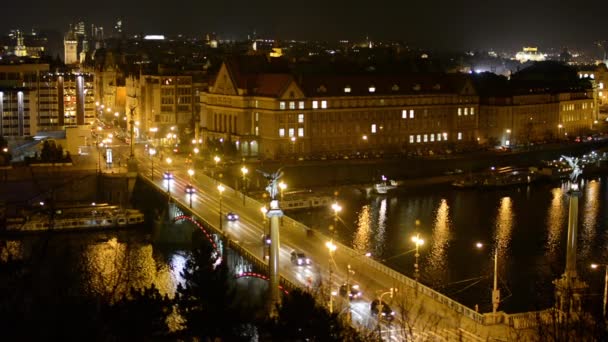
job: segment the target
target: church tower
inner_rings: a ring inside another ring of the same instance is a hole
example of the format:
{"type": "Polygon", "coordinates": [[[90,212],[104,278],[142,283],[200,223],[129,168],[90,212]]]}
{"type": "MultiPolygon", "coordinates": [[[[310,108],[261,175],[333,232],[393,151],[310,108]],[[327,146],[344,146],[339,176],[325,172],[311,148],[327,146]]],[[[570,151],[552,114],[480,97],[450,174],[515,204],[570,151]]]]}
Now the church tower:
{"type": "Polygon", "coordinates": [[[64,63],[67,65],[74,64],[78,63],[78,57],[77,48],[78,42],[75,34],[70,24],[70,29],[67,33],[64,38],[64,63]]]}
{"type": "Polygon", "coordinates": [[[24,39],[22,33],[18,30],[16,33],[17,44],[15,47],[15,55],[21,57],[27,56],[27,52],[26,47],[24,44],[24,39]]]}

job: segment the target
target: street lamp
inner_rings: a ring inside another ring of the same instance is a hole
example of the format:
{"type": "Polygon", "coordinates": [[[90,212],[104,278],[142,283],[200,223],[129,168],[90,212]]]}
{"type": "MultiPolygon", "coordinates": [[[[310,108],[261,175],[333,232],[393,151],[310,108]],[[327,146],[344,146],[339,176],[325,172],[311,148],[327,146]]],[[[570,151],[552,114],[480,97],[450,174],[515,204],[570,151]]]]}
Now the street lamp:
{"type": "Polygon", "coordinates": [[[560,123],[559,125],[558,123],[558,139],[561,139],[561,131],[563,127],[564,126],[560,123]]]}
{"type": "Polygon", "coordinates": [[[190,182],[192,182],[192,178],[195,172],[193,169],[188,169],[187,172],[190,178],[190,182]]]}
{"type": "Polygon", "coordinates": [[[603,299],[602,311],[604,319],[606,319],[607,302],[608,294],[608,264],[591,264],[591,268],[596,269],[600,266],[604,266],[605,270],[604,288],[603,299]]]}
{"type": "MultiPolygon", "coordinates": [[[[498,246],[496,246],[494,250],[494,269],[493,280],[492,303],[492,309],[493,314],[496,314],[500,301],[500,290],[498,289],[498,285],[497,281],[498,277],[498,246]]],[[[483,244],[481,242],[477,242],[475,246],[479,249],[483,248],[483,244]]]]}
{"type": "Polygon", "coordinates": [[[332,242],[334,241],[327,241],[325,245],[328,249],[329,253],[329,280],[328,284],[329,288],[329,312],[333,314],[333,294],[331,290],[332,288],[332,272],[333,274],[332,268],[333,254],[337,248],[337,246],[332,242]]]}
{"type": "Polygon", "coordinates": [[[192,197],[195,192],[195,188],[190,184],[187,184],[185,190],[186,194],[190,195],[189,196],[189,205],[191,209],[192,207],[192,197]]]}
{"type": "Polygon", "coordinates": [[[287,188],[287,184],[283,182],[280,182],[279,185],[280,191],[281,203],[283,200],[283,193],[286,188],[287,188]]]}
{"type": "Polygon", "coordinates": [[[333,209],[334,215],[334,226],[333,228],[334,234],[337,229],[338,217],[339,212],[343,209],[342,208],[337,202],[334,202],[331,206],[332,211],[333,209]]]}
{"type": "Polygon", "coordinates": [[[507,137],[506,142],[505,140],[505,145],[508,146],[510,146],[510,143],[511,129],[506,129],[507,137]]]}
{"type": "Polygon", "coordinates": [[[247,205],[246,204],[246,196],[247,186],[246,179],[247,181],[246,175],[247,175],[249,170],[248,170],[246,166],[243,166],[241,169],[242,174],[243,178],[243,206],[247,205]]]}
{"type": "Polygon", "coordinates": [[[295,154],[295,148],[296,138],[297,137],[293,136],[290,138],[292,149],[292,154],[296,155],[295,154]]]}
{"type": "Polygon", "coordinates": [[[217,170],[218,166],[218,164],[221,160],[219,156],[215,155],[213,159],[215,163],[215,167],[212,174],[212,177],[215,178],[215,170],[217,170]]]}
{"type": "Polygon", "coordinates": [[[225,187],[224,186],[220,184],[217,188],[219,193],[219,226],[220,230],[223,230],[222,225],[222,194],[225,189],[225,187]]]}
{"type": "MultiPolygon", "coordinates": [[[[170,166],[172,162],[172,159],[169,157],[167,157],[166,160],[166,162],[168,166],[168,171],[170,170],[170,166]]],[[[167,190],[170,196],[170,179],[171,178],[167,179],[167,190]]]]}
{"type": "Polygon", "coordinates": [[[154,178],[154,163],[153,165],[154,156],[156,153],[156,149],[150,147],[149,152],[151,163],[151,180],[155,179],[154,178]]]}
{"type": "Polygon", "coordinates": [[[414,266],[415,270],[415,274],[416,288],[418,287],[419,273],[419,246],[423,245],[425,241],[421,238],[419,233],[416,233],[416,235],[412,237],[412,241],[414,242],[415,246],[415,262],[414,266]]]}

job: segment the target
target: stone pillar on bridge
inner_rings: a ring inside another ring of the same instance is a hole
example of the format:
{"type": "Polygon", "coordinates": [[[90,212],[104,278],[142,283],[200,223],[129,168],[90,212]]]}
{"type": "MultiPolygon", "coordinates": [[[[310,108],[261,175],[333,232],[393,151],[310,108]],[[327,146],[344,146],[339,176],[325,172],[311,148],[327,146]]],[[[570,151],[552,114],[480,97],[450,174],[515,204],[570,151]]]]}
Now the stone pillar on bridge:
{"type": "Polygon", "coordinates": [[[567,315],[580,313],[582,309],[582,299],[585,291],[588,285],[578,277],[576,266],[578,213],[579,199],[581,196],[581,192],[579,188],[578,179],[581,173],[577,159],[568,157],[564,157],[573,169],[571,176],[571,187],[568,192],[569,198],[569,214],[565,271],[560,278],[554,280],[556,307],[561,314],[567,315]]]}
{"type": "Polygon", "coordinates": [[[270,203],[270,209],[267,213],[267,216],[270,220],[270,238],[271,240],[269,256],[269,269],[270,281],[269,285],[270,289],[270,314],[273,318],[277,313],[277,305],[280,304],[279,277],[279,259],[280,241],[279,237],[280,219],[283,215],[283,213],[279,206],[279,200],[272,200],[270,203]]]}

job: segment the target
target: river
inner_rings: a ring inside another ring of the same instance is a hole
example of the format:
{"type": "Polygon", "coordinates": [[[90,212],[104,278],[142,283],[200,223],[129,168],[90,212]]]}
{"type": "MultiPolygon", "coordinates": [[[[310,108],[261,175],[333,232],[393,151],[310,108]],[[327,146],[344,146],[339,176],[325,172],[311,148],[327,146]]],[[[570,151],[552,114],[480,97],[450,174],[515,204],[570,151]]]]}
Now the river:
{"type": "MultiPolygon", "coordinates": [[[[498,275],[501,300],[499,309],[510,313],[534,310],[552,305],[554,295],[552,281],[563,273],[565,265],[565,245],[568,217],[568,183],[558,184],[535,184],[525,187],[496,190],[465,190],[444,186],[423,187],[400,190],[385,196],[364,196],[354,191],[339,193],[338,200],[342,207],[335,230],[333,213],[328,210],[308,212],[292,212],[287,214],[330,235],[334,232],[335,238],[361,252],[371,252],[374,258],[409,276],[414,278],[415,245],[411,239],[418,232],[425,243],[419,247],[420,281],[474,309],[477,304],[480,312],[491,311],[491,292],[493,284],[494,248],[498,248],[498,275]],[[483,248],[476,248],[476,242],[482,242],[483,248]]],[[[606,207],[607,181],[605,177],[584,180],[579,212],[578,256],[579,274],[590,286],[590,298],[601,304],[603,272],[590,270],[591,262],[604,263],[608,261],[607,243],[608,211],[606,207]]]]}

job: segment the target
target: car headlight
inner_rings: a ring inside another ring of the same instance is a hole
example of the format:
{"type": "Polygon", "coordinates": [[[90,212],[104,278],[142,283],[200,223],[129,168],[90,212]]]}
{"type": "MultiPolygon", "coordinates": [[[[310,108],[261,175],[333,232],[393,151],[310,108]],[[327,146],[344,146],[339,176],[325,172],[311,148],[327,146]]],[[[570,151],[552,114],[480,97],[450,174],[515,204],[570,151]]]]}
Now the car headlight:
{"type": "Polygon", "coordinates": [[[306,261],[307,264],[310,264],[311,263],[310,259],[307,258],[306,261]]]}
{"type": "Polygon", "coordinates": [[[394,310],[393,312],[392,310],[391,315],[394,316],[395,314],[394,310]]]}
{"type": "Polygon", "coordinates": [[[298,266],[299,265],[303,264],[302,263],[302,262],[299,258],[297,261],[298,266]]]}

